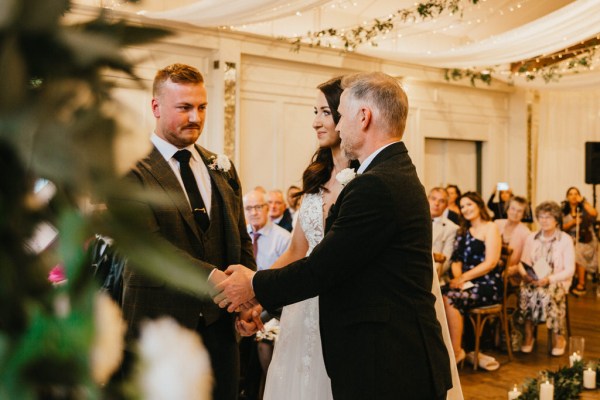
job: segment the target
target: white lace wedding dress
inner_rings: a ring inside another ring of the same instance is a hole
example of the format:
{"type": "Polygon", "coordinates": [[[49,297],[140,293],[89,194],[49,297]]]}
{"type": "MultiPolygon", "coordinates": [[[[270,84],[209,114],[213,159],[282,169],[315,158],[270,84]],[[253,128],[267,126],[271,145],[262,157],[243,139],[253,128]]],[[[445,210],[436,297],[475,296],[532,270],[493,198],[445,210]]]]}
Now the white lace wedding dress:
{"type": "MultiPolygon", "coordinates": [[[[318,296],[286,306],[283,309],[280,321],[280,331],[269,368],[265,387],[264,400],[326,400],[333,399],[330,380],[326,372],[323,359],[319,326],[319,307],[318,296]]],[[[307,256],[322,239],[324,234],[323,203],[322,193],[305,195],[301,204],[298,221],[301,225],[309,245],[307,256]]]]}
{"type": "MultiPolygon", "coordinates": [[[[280,331],[268,371],[263,400],[333,400],[330,381],[325,369],[323,360],[319,327],[319,311],[318,296],[286,306],[283,309],[280,321],[280,331]]],[[[309,245],[307,256],[322,239],[324,234],[323,202],[322,193],[305,195],[300,208],[298,221],[301,225],[309,245]]],[[[447,400],[462,400],[463,396],[453,352],[436,269],[432,268],[434,272],[432,292],[436,297],[436,313],[442,327],[443,338],[449,353],[452,372],[453,387],[448,393],[447,400]]]]}

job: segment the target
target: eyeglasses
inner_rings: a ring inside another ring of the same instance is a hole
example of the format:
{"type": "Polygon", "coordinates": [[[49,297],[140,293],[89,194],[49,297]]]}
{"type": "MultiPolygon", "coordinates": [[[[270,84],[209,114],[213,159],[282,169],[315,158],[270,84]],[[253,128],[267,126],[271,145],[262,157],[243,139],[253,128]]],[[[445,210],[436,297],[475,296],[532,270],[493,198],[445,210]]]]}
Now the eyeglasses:
{"type": "Polygon", "coordinates": [[[251,213],[253,210],[258,212],[266,206],[266,204],[259,204],[261,205],[251,206],[245,206],[244,209],[246,212],[251,213]]]}
{"type": "Polygon", "coordinates": [[[546,220],[555,219],[555,217],[551,214],[539,214],[538,216],[537,214],[537,219],[540,220],[546,220]]]}

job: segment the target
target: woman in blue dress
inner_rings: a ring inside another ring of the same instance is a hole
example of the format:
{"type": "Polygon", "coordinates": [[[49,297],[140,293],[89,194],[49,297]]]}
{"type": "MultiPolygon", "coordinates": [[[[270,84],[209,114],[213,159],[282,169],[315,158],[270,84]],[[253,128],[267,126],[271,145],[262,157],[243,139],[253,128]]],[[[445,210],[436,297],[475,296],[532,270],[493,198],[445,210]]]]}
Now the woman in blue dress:
{"type": "Polygon", "coordinates": [[[451,260],[451,268],[452,280],[443,288],[444,302],[453,348],[457,363],[465,359],[465,353],[461,346],[464,323],[464,316],[470,309],[500,302],[502,298],[502,281],[501,272],[498,267],[502,243],[498,227],[493,223],[482,198],[476,192],[467,192],[460,197],[459,204],[461,215],[461,225],[456,238],[453,254],[451,260]]]}

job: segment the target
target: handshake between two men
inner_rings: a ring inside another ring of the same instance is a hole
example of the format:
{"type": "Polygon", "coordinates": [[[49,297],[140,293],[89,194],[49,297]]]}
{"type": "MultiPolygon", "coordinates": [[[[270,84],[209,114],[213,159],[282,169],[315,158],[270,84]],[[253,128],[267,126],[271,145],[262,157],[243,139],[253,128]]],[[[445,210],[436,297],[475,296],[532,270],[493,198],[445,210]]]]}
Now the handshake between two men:
{"type": "Polygon", "coordinates": [[[239,312],[236,321],[236,328],[241,336],[251,336],[259,330],[263,330],[264,326],[260,318],[262,308],[256,299],[251,282],[255,272],[239,264],[228,266],[224,272],[215,268],[209,277],[209,281],[215,290],[212,294],[213,300],[220,308],[227,308],[227,312],[239,312]]]}

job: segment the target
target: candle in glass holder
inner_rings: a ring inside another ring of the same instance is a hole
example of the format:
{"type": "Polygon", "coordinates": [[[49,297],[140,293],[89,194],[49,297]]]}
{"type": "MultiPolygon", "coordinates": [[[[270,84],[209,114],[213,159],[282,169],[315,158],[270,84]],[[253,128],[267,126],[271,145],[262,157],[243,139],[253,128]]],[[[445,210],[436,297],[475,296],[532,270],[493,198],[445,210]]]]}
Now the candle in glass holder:
{"type": "Polygon", "coordinates": [[[569,357],[570,365],[571,368],[576,361],[581,361],[582,359],[581,354],[577,352],[573,352],[569,357]]]}
{"type": "Polygon", "coordinates": [[[554,385],[547,380],[547,381],[543,382],[540,384],[539,395],[539,400],[553,400],[554,390],[554,385]]]}
{"type": "Polygon", "coordinates": [[[589,368],[583,371],[583,384],[584,388],[589,389],[595,389],[596,387],[596,371],[590,367],[589,368]]]}
{"type": "Polygon", "coordinates": [[[508,393],[508,400],[514,400],[518,398],[522,393],[518,389],[517,384],[515,384],[512,389],[508,393]]]}
{"type": "Polygon", "coordinates": [[[572,361],[573,364],[576,361],[580,361],[584,355],[585,343],[585,338],[581,336],[570,336],[569,339],[569,354],[579,356],[572,361]]]}

